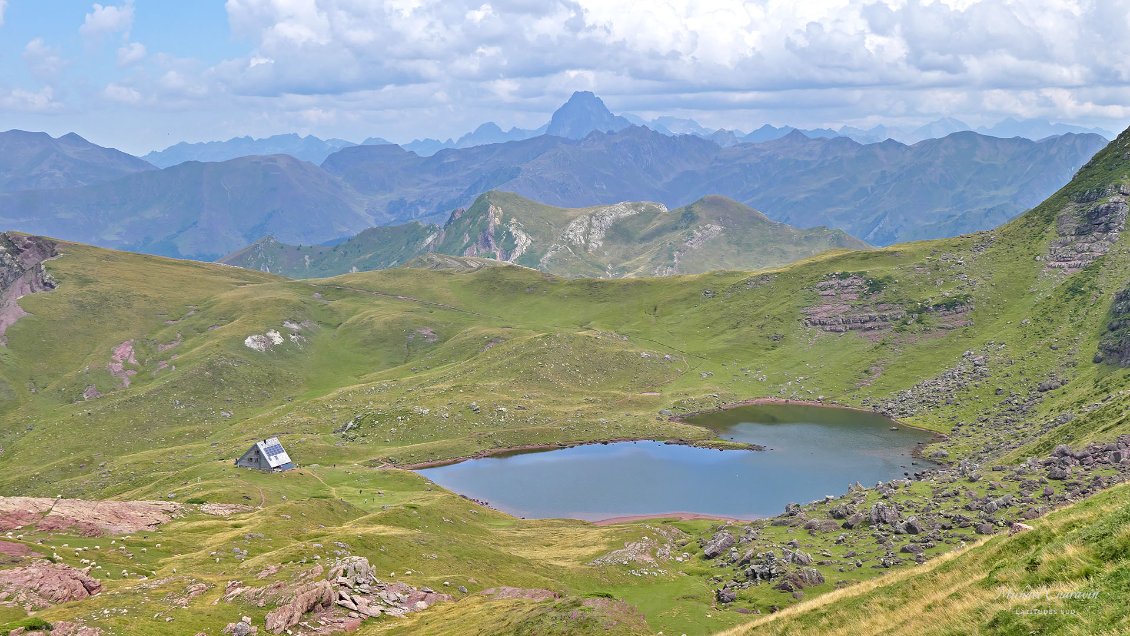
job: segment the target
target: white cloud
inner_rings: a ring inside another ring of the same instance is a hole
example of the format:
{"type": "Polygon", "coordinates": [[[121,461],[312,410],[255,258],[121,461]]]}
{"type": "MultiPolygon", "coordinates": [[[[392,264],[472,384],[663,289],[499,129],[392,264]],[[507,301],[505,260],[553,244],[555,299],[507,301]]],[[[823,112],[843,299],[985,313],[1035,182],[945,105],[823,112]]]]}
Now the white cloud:
{"type": "Polygon", "coordinates": [[[168,70],[157,80],[157,87],[168,97],[187,99],[198,99],[206,97],[209,92],[207,85],[191,74],[177,70],[168,70]]]}
{"type": "Polygon", "coordinates": [[[136,104],[142,102],[142,96],[139,91],[131,87],[115,83],[110,83],[102,91],[103,96],[112,101],[125,104],[136,104]]]}
{"type": "Polygon", "coordinates": [[[4,21],[8,0],[0,0],[0,26],[4,26],[4,21]]]}
{"type": "Polygon", "coordinates": [[[162,55],[157,40],[146,40],[151,50],[128,39],[134,15],[133,1],[105,0],[92,8],[80,30],[88,42],[115,40],[119,67],[130,67],[128,81],[111,74],[92,83],[103,98],[129,103],[135,90],[141,104],[159,104],[164,111],[203,109],[225,113],[236,127],[246,122],[245,110],[274,126],[317,127],[350,137],[346,124],[361,122],[361,133],[397,138],[458,135],[489,119],[505,126],[537,127],[573,90],[594,90],[616,111],[692,117],[709,126],[749,130],[767,122],[805,126],[917,122],[949,114],[979,126],[1012,115],[1121,127],[1130,117],[1130,13],[1122,0],[672,0],[647,3],[608,0],[225,0],[230,29],[247,51],[209,67],[199,61],[162,55]]]}
{"type": "Polygon", "coordinates": [[[105,36],[122,33],[127,37],[132,26],[134,15],[134,6],[132,0],[128,0],[123,5],[110,5],[94,4],[90,13],[86,14],[84,22],[80,27],[79,31],[83,38],[91,42],[98,42],[105,36]]]}
{"type": "Polygon", "coordinates": [[[54,80],[66,65],[67,63],[58,49],[49,45],[41,38],[34,38],[26,45],[22,56],[29,69],[34,76],[42,81],[48,82],[54,80]]]}
{"type": "Polygon", "coordinates": [[[33,113],[44,113],[57,111],[62,109],[62,104],[55,100],[54,91],[51,87],[45,87],[37,91],[32,91],[18,88],[9,90],[0,90],[0,109],[13,111],[33,113]]]}
{"type": "MultiPolygon", "coordinates": [[[[650,4],[644,12],[636,4],[603,0],[500,0],[486,5],[478,0],[419,0],[379,3],[356,0],[229,0],[227,6],[233,30],[253,43],[257,55],[278,61],[269,74],[227,77],[234,85],[249,92],[337,92],[424,81],[450,82],[547,77],[567,69],[612,73],[631,80],[664,82],[670,91],[727,90],[783,90],[818,85],[930,87],[963,82],[976,86],[1074,84],[1105,75],[1126,76],[1130,45],[1119,28],[1096,34],[1093,24],[1119,0],[1031,0],[972,0],[941,2],[926,0],[884,0],[865,4],[849,0],[831,0],[798,3],[793,0],[673,0],[650,4]]],[[[1114,12],[1124,28],[1129,19],[1114,12]]]]}
{"type": "Polygon", "coordinates": [[[132,65],[140,61],[146,57],[147,53],[147,49],[143,44],[136,42],[130,42],[119,48],[117,52],[117,63],[119,67],[123,67],[132,65]]]}
{"type": "Polygon", "coordinates": [[[479,24],[485,19],[494,15],[493,10],[490,4],[482,4],[479,8],[470,10],[465,14],[467,20],[475,24],[479,24]]]}

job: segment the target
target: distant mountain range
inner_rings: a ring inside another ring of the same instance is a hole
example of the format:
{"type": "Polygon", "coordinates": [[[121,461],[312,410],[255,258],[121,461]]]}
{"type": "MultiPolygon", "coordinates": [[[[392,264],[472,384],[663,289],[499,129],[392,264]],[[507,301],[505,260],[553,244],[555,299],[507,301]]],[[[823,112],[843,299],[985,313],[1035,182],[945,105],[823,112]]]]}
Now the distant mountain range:
{"type": "Polygon", "coordinates": [[[594,133],[579,141],[543,136],[522,141],[463,149],[449,149],[430,157],[420,157],[394,146],[364,146],[345,149],[329,157],[322,166],[366,196],[376,208],[398,217],[436,220],[453,208],[466,206],[479,192],[501,188],[555,206],[576,207],[649,199],[676,208],[710,194],[720,194],[764,211],[771,218],[800,227],[825,226],[838,228],[874,244],[958,234],[992,227],[1035,204],[1066,182],[1106,141],[1098,135],[1069,134],[1037,142],[1019,138],[1003,139],[965,132],[908,146],[893,141],[864,145],[843,137],[812,139],[797,131],[768,142],[723,147],[695,136],[667,136],[642,127],[631,127],[615,133],[594,133]]]}
{"type": "Polygon", "coordinates": [[[107,181],[134,173],[153,170],[154,166],[141,159],[120,151],[96,145],[71,132],[56,139],[45,133],[11,130],[0,134],[0,192],[78,187],[107,181]]]}
{"type": "Polygon", "coordinates": [[[0,195],[0,220],[4,227],[63,238],[78,239],[101,245],[163,255],[212,260],[269,233],[300,242],[320,242],[353,234],[375,224],[396,221],[367,211],[363,200],[351,188],[313,164],[283,154],[264,157],[246,157],[218,163],[186,162],[169,168],[135,173],[113,181],[77,188],[19,192],[0,195]]]}
{"type": "MultiPolygon", "coordinates": [[[[469,207],[481,193],[500,188],[560,208],[580,208],[629,201],[654,201],[675,209],[716,193],[765,212],[772,219],[798,227],[828,226],[875,244],[953,235],[995,226],[1055,191],[1106,142],[1098,134],[1067,134],[1036,142],[1021,138],[1003,139],[963,132],[909,146],[893,141],[864,145],[843,137],[813,139],[796,130],[769,142],[726,146],[692,135],[668,136],[644,127],[630,126],[614,132],[594,132],[579,140],[545,134],[523,140],[444,150],[426,158],[392,144],[345,147],[327,157],[320,167],[285,155],[243,157],[222,162],[187,162],[156,171],[139,159],[90,144],[82,152],[68,151],[45,135],[37,138],[50,160],[28,161],[29,152],[0,156],[0,172],[9,184],[47,184],[51,188],[0,193],[0,224],[8,228],[116,248],[197,259],[216,259],[269,234],[288,244],[318,244],[351,236],[374,225],[443,221],[453,209],[469,207]],[[77,162],[74,170],[58,170],[58,162],[77,162]]],[[[557,120],[562,132],[577,132],[577,118],[563,116],[557,120]]],[[[601,116],[610,129],[623,122],[601,116]]],[[[574,113],[592,113],[585,105],[574,113]]]]}
{"type": "MultiPolygon", "coordinates": [[[[356,144],[340,139],[331,139],[323,140],[314,136],[300,136],[296,134],[283,134],[261,139],[254,139],[247,136],[221,141],[194,143],[181,142],[164,150],[151,152],[142,157],[155,166],[163,168],[173,166],[187,161],[218,162],[248,156],[263,155],[286,154],[301,160],[317,164],[321,163],[333,152],[356,144]]],[[[365,143],[389,143],[380,139],[370,139],[365,143]]]]}
{"type": "Polygon", "coordinates": [[[832,249],[866,249],[867,244],[840,231],[821,228],[802,230],[770,220],[759,212],[723,197],[710,196],[673,211],[658,203],[630,202],[576,209],[549,206],[510,193],[494,191],[479,196],[468,209],[457,209],[442,226],[416,223],[368,229],[349,240],[330,246],[298,246],[282,244],[270,236],[220,260],[224,263],[296,277],[321,277],[396,266],[427,254],[477,257],[527,266],[559,275],[598,277],[649,276],[704,272],[721,269],[756,269],[790,262],[832,249]]]}
{"type": "MultiPolygon", "coordinates": [[[[811,138],[846,137],[865,144],[881,142],[890,139],[909,144],[974,129],[966,123],[952,118],[943,118],[920,126],[894,127],[879,125],[866,129],[853,127],[801,129],[786,125],[780,127],[766,124],[750,132],[707,128],[692,119],[663,116],[649,120],[629,114],[614,115],[599,97],[588,91],[578,91],[554,112],[547,123],[535,129],[512,128],[505,130],[493,122],[487,122],[457,139],[419,138],[400,146],[421,156],[429,156],[448,148],[468,148],[480,145],[520,141],[547,134],[578,140],[593,132],[617,132],[631,125],[644,126],[668,136],[691,135],[710,140],[723,147],[745,143],[758,143],[779,139],[796,130],[811,138]]],[[[252,155],[288,154],[297,158],[319,164],[335,151],[354,145],[381,145],[391,143],[379,137],[370,137],[358,144],[340,139],[323,140],[316,137],[288,134],[259,139],[241,137],[220,141],[197,143],[179,143],[164,150],[151,152],[143,158],[157,167],[168,167],[184,161],[222,161],[252,155]]],[[[1018,136],[1033,140],[1070,133],[1102,135],[1107,140],[1114,138],[1114,133],[1096,128],[1088,128],[1033,119],[1019,120],[1009,118],[991,127],[978,128],[976,132],[990,136],[1010,138],[1018,136]]]]}

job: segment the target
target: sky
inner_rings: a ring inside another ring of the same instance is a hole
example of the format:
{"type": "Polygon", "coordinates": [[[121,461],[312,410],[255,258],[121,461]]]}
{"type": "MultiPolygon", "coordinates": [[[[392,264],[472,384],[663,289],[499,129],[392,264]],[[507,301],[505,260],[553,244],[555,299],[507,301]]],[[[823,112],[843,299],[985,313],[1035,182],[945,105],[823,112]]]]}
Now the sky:
{"type": "Polygon", "coordinates": [[[575,90],[594,90],[614,112],[694,118],[705,126],[751,131],[765,123],[811,127],[917,125],[948,115],[975,126],[990,125],[1006,117],[1033,118],[1122,131],[1130,120],[1130,0],[385,0],[105,0],[0,0],[0,128],[78,133],[94,142],[139,154],[175,143],[294,132],[359,141],[372,135],[401,143],[418,137],[455,138],[485,121],[535,129],[575,90]]]}

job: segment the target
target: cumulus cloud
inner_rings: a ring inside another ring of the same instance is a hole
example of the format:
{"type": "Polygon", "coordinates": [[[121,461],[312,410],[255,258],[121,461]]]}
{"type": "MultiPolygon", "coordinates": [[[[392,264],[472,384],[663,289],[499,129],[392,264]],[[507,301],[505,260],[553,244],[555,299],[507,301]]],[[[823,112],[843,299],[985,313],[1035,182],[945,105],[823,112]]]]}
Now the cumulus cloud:
{"type": "Polygon", "coordinates": [[[7,0],[0,0],[0,26],[4,26],[4,19],[7,6],[7,0]]]}
{"type": "MultiPolygon", "coordinates": [[[[119,70],[90,83],[100,98],[144,108],[222,113],[235,129],[247,123],[252,112],[263,127],[312,129],[348,136],[353,125],[364,126],[361,133],[397,138],[458,135],[489,119],[505,126],[537,127],[573,90],[593,90],[618,112],[693,117],[708,126],[749,130],[765,123],[821,126],[923,123],[940,116],[954,116],[974,125],[991,124],[1006,116],[1035,117],[1120,128],[1130,121],[1130,17],[1123,0],[668,0],[648,3],[598,0],[225,0],[229,28],[244,52],[215,63],[163,55],[158,39],[132,43],[133,0],[107,0],[93,6],[79,32],[88,43],[115,42],[119,70]]],[[[26,63],[51,58],[48,51],[24,51],[26,63]]],[[[52,64],[35,62],[45,84],[52,64]]]]}
{"type": "Polygon", "coordinates": [[[22,56],[30,71],[34,76],[42,81],[51,81],[55,79],[66,65],[66,61],[58,49],[49,45],[41,38],[34,38],[26,45],[22,56]]]}
{"type": "Polygon", "coordinates": [[[117,64],[121,67],[129,66],[138,62],[145,58],[147,54],[147,49],[143,44],[136,42],[130,42],[119,48],[117,52],[117,64]]]}
{"type": "Polygon", "coordinates": [[[45,113],[61,110],[62,104],[56,101],[54,90],[50,87],[45,87],[37,91],[16,88],[9,90],[0,90],[0,109],[19,112],[36,113],[45,113]]]}
{"type": "Polygon", "coordinates": [[[134,15],[134,6],[132,0],[130,0],[121,5],[110,5],[94,4],[91,11],[85,15],[84,23],[79,28],[80,35],[89,42],[98,42],[107,36],[122,33],[127,36],[132,26],[134,15]]]}
{"type": "Polygon", "coordinates": [[[447,96],[506,95],[508,99],[555,89],[554,101],[574,88],[590,88],[628,104],[694,101],[694,95],[713,95],[715,108],[755,108],[765,94],[837,91],[846,96],[855,88],[900,94],[905,110],[930,110],[926,95],[958,86],[987,99],[991,91],[1036,92],[1051,89],[1075,90],[1103,81],[1130,82],[1130,39],[1124,37],[1130,21],[1119,0],[879,0],[867,3],[850,0],[671,0],[646,6],[605,0],[493,0],[392,0],[380,4],[355,0],[227,0],[232,30],[255,47],[252,57],[215,68],[215,77],[235,93],[264,96],[286,94],[330,95],[395,86],[437,84],[447,96]]]}

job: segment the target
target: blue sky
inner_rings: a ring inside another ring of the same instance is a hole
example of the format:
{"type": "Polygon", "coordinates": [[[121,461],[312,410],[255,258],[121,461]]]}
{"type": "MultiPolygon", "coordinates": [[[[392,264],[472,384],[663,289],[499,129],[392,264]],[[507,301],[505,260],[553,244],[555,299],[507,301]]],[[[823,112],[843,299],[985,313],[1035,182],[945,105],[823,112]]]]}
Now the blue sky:
{"type": "Polygon", "coordinates": [[[764,123],[821,126],[913,125],[950,115],[978,127],[1012,115],[1121,130],[1130,122],[1130,16],[1124,0],[653,0],[644,3],[607,0],[111,0],[99,3],[70,0],[0,0],[0,128],[76,132],[98,143],[140,153],[177,142],[294,132],[355,140],[375,135],[399,142],[422,136],[454,137],[489,119],[506,126],[537,127],[573,90],[594,90],[617,112],[694,117],[707,126],[750,130],[764,123]]]}

